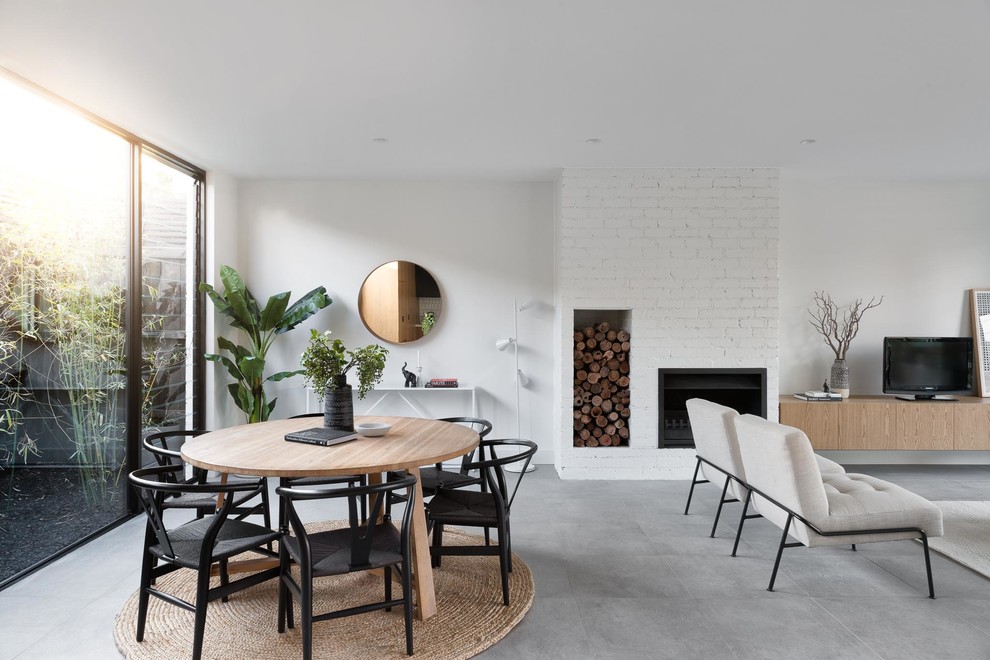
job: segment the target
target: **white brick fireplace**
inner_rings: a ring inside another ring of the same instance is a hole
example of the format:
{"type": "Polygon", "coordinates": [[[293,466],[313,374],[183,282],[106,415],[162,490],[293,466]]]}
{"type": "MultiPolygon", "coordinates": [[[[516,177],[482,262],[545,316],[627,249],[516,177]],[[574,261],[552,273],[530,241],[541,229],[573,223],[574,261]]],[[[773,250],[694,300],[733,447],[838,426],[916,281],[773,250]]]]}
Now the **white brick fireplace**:
{"type": "Polygon", "coordinates": [[[657,369],[661,367],[767,368],[768,416],[776,419],[778,392],[778,175],[777,169],[564,169],[558,183],[556,241],[558,340],[558,418],[555,424],[557,469],[563,478],[691,478],[694,449],[658,449],[657,369]],[[575,310],[627,310],[631,319],[629,447],[572,447],[573,336],[575,310]]]}

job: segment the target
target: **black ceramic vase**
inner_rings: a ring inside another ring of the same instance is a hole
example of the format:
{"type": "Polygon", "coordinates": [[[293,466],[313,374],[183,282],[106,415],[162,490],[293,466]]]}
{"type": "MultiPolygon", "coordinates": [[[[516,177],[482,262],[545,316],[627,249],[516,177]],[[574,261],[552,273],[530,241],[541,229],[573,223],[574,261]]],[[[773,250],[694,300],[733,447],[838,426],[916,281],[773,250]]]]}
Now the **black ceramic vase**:
{"type": "Polygon", "coordinates": [[[324,427],[332,429],[346,431],[354,431],[352,388],[346,381],[346,376],[342,375],[337,377],[335,390],[328,389],[324,394],[324,427]]]}

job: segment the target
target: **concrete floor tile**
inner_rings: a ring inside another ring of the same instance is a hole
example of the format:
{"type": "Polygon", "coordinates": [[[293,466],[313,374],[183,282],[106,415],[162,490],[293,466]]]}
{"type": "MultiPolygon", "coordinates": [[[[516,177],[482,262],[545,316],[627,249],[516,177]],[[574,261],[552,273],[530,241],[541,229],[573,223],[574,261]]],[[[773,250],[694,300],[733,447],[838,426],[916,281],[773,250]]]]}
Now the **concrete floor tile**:
{"type": "Polygon", "coordinates": [[[819,604],[883,658],[951,658],[955,660],[984,660],[990,656],[990,637],[965,620],[951,607],[944,607],[942,603],[925,598],[917,599],[885,599],[844,598],[840,599],[818,599],[819,604]]]}
{"type": "Polygon", "coordinates": [[[878,655],[812,599],[781,593],[767,599],[709,599],[702,602],[702,606],[714,626],[720,633],[737,657],[741,659],[806,659],[878,660],[878,655]]]}

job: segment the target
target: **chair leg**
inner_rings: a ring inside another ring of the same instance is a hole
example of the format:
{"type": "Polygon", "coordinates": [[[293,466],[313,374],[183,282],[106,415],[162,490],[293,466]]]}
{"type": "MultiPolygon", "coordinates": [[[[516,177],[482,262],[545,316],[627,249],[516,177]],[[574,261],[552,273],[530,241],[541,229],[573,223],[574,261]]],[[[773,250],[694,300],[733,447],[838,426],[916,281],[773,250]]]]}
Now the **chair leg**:
{"type": "Polygon", "coordinates": [[[701,459],[699,457],[696,462],[696,466],[692,480],[686,505],[684,512],[684,515],[688,515],[689,511],[690,504],[693,496],[693,492],[695,487],[698,482],[697,478],[701,463],[701,459]]]}
{"type": "Polygon", "coordinates": [[[500,533],[499,543],[500,557],[500,568],[503,597],[503,606],[509,606],[509,588],[508,579],[509,567],[508,546],[500,533]]]}
{"type": "Polygon", "coordinates": [[[772,592],[775,581],[778,571],[783,551],[787,544],[788,530],[793,518],[793,514],[789,514],[787,518],[776,557],[769,585],[767,590],[772,592]]]}
{"type": "Polygon", "coordinates": [[[413,655],[413,635],[412,614],[413,616],[412,601],[411,573],[408,552],[402,561],[402,584],[404,604],[404,618],[406,641],[407,655],[413,655]]]}
{"type": "Polygon", "coordinates": [[[851,544],[851,550],[853,551],[857,551],[856,544],[851,544]]]}
{"type": "Polygon", "coordinates": [[[281,574],[278,579],[278,607],[277,630],[278,634],[284,634],[286,627],[286,588],[281,574]]]}
{"type": "Polygon", "coordinates": [[[202,650],[204,638],[208,601],[208,595],[210,583],[210,566],[208,565],[200,568],[198,572],[196,600],[195,603],[195,615],[193,649],[193,660],[199,660],[202,655],[202,650]]]}
{"type": "Polygon", "coordinates": [[[300,590],[301,594],[300,603],[301,614],[300,612],[302,638],[303,644],[303,656],[304,660],[312,660],[313,650],[312,638],[313,616],[313,581],[312,572],[302,569],[300,590]]]}
{"type": "MultiPolygon", "coordinates": [[[[224,559],[219,561],[219,570],[220,586],[227,586],[229,583],[228,560],[224,559]]],[[[223,596],[220,601],[225,603],[229,601],[229,596],[223,596]]]]}
{"type": "Polygon", "coordinates": [[[710,537],[714,538],[716,532],[717,526],[724,503],[726,503],[726,495],[729,486],[730,480],[727,475],[726,478],[719,504],[716,513],[710,537]]]}
{"type": "Polygon", "coordinates": [[[152,572],[156,563],[154,558],[146,549],[144,553],[140,583],[138,611],[137,620],[136,641],[141,642],[143,641],[150,595],[148,591],[152,583],[152,572]]]}
{"type": "Polygon", "coordinates": [[[295,629],[294,616],[294,605],[292,596],[288,586],[284,586],[286,602],[286,624],[289,629],[295,629]]]}
{"type": "Polygon", "coordinates": [[[929,588],[929,599],[935,599],[932,573],[928,540],[927,535],[923,532],[921,537],[924,549],[928,584],[929,588]]]}
{"type": "Polygon", "coordinates": [[[512,571],[512,560],[511,541],[510,522],[508,518],[506,518],[504,524],[504,542],[506,547],[508,570],[510,574],[512,571]]]}
{"type": "MultiPolygon", "coordinates": [[[[392,566],[386,566],[383,571],[384,575],[384,584],[385,600],[388,601],[392,600],[392,566]]],[[[385,612],[391,612],[391,607],[386,607],[385,612]]]]}
{"type": "Polygon", "coordinates": [[[436,568],[440,567],[441,563],[442,535],[443,537],[443,524],[435,521],[433,532],[433,547],[436,551],[435,553],[431,553],[432,566],[436,568]]]}
{"type": "Polygon", "coordinates": [[[742,512],[737,530],[736,536],[731,556],[734,557],[737,555],[737,551],[740,541],[744,523],[747,518],[748,508],[753,492],[747,489],[747,493],[745,498],[742,512]]]}
{"type": "MultiPolygon", "coordinates": [[[[265,527],[270,529],[272,528],[271,523],[270,502],[268,484],[267,478],[263,478],[262,481],[263,486],[262,491],[263,522],[265,527]]],[[[269,541],[267,544],[267,549],[272,552],[273,549],[273,542],[269,541]]]]}

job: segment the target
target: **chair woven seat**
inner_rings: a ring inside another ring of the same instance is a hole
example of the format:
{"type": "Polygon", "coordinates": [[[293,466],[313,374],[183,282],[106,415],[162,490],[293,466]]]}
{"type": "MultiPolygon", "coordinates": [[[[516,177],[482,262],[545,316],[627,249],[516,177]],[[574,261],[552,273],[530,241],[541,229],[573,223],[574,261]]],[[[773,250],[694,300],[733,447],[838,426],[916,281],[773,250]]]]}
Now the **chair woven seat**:
{"type": "MultiPolygon", "coordinates": [[[[351,536],[353,532],[349,527],[311,534],[308,536],[311,548],[314,577],[346,574],[358,568],[351,566],[351,536]]],[[[400,535],[397,529],[390,523],[381,523],[381,527],[376,532],[370,547],[367,569],[379,568],[401,562],[403,558],[400,535]]],[[[298,539],[287,535],[283,540],[292,559],[298,564],[302,561],[298,539]]]]}
{"type": "Polygon", "coordinates": [[[445,524],[498,527],[497,505],[492,493],[460,490],[440,490],[430,502],[429,506],[430,516],[433,521],[439,521],[445,524]]]}
{"type": "MultiPolygon", "coordinates": [[[[226,559],[277,539],[279,534],[273,530],[241,520],[226,519],[218,532],[212,555],[212,561],[226,559]]],[[[191,521],[169,531],[169,539],[176,556],[172,559],[160,544],[151,546],[148,551],[159,559],[169,559],[173,564],[187,568],[198,569],[204,536],[213,522],[212,516],[191,521]]],[[[212,501],[216,501],[215,494],[212,501]]]]}
{"type": "MultiPolygon", "coordinates": [[[[212,509],[216,507],[217,498],[215,494],[208,493],[202,494],[183,493],[165,499],[165,506],[169,508],[212,509]]],[[[238,493],[234,498],[234,506],[239,507],[250,500],[257,496],[258,492],[250,492],[246,493],[238,493]]],[[[235,480],[231,479],[228,483],[235,483],[235,480]]]]}
{"type": "Polygon", "coordinates": [[[420,468],[420,481],[424,492],[434,492],[439,488],[459,488],[483,483],[480,476],[472,476],[447,470],[439,470],[435,467],[432,466],[420,468]]]}

